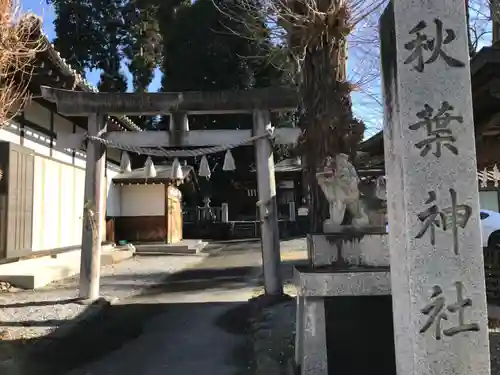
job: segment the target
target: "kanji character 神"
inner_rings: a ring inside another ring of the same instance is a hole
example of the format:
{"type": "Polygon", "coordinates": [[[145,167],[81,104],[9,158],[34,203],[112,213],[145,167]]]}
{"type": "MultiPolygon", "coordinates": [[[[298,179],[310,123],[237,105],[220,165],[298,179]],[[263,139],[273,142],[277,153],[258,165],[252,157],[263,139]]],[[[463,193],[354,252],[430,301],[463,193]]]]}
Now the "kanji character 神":
{"type": "Polygon", "coordinates": [[[452,206],[440,210],[436,203],[436,194],[433,190],[428,192],[429,197],[426,201],[425,204],[435,203],[433,205],[418,214],[418,218],[422,223],[422,227],[414,238],[421,239],[428,230],[430,233],[430,239],[431,245],[435,246],[435,232],[436,228],[442,228],[442,230],[447,231],[449,227],[451,227],[453,238],[453,245],[454,253],[458,255],[459,250],[458,235],[458,227],[465,228],[466,225],[472,213],[472,209],[469,205],[461,204],[457,204],[457,192],[453,188],[449,189],[452,203],[452,206]]]}

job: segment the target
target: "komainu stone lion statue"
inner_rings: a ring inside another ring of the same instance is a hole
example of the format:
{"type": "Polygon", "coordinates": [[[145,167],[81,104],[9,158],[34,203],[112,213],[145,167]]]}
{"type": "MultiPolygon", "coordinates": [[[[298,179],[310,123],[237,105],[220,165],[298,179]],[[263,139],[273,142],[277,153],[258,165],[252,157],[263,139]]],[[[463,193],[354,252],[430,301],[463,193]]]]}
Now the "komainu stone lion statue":
{"type": "Polygon", "coordinates": [[[359,183],[359,177],[353,165],[349,162],[347,154],[338,154],[335,159],[327,158],[324,170],[315,174],[318,182],[329,203],[329,219],[325,220],[323,227],[324,232],[330,232],[338,230],[344,220],[345,215],[347,210],[352,218],[352,226],[359,227],[369,225],[369,219],[360,200],[359,183]]]}

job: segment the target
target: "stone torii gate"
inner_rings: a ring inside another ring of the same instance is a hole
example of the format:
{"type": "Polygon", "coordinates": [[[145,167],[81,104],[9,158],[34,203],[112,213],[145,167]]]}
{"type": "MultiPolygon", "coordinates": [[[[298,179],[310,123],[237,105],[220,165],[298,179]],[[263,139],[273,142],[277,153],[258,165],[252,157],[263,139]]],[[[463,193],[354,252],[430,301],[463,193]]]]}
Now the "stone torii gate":
{"type": "MultiPolygon", "coordinates": [[[[84,116],[88,118],[87,137],[100,137],[114,144],[131,145],[142,148],[192,147],[233,145],[242,143],[253,136],[266,135],[270,126],[270,112],[289,111],[296,109],[298,101],[296,90],[279,87],[238,91],[159,93],[103,93],[81,92],[42,87],[43,98],[56,104],[58,112],[67,116],[84,116]],[[169,131],[106,132],[104,118],[108,115],[170,115],[170,127],[169,131]],[[190,131],[186,115],[210,114],[244,113],[253,114],[253,130],[206,130],[190,131]]],[[[93,229],[89,224],[83,226],[80,283],[80,299],[93,301],[99,297],[100,251],[102,216],[105,206],[105,198],[101,195],[105,166],[105,146],[94,139],[88,139],[87,150],[84,203],[88,212],[89,203],[93,208],[93,221],[98,227],[93,229]]],[[[265,292],[270,295],[279,295],[283,293],[280,272],[280,252],[273,151],[269,137],[261,137],[255,140],[259,207],[261,222],[261,236],[265,292]]],[[[279,128],[274,131],[273,140],[275,144],[292,144],[296,142],[300,133],[299,128],[279,128]]]]}

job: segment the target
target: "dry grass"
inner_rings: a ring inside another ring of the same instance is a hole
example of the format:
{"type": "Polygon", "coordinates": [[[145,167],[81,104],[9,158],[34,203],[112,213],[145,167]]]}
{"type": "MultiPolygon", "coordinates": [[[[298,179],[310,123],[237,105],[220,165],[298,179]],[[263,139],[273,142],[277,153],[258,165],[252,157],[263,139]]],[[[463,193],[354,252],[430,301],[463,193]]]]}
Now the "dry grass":
{"type": "Polygon", "coordinates": [[[0,127],[22,110],[30,97],[28,88],[34,69],[34,63],[37,53],[41,52],[45,47],[43,43],[40,30],[42,26],[41,19],[33,14],[23,14],[17,4],[12,0],[0,0],[0,123],[0,127]]]}
{"type": "MultiPolygon", "coordinates": [[[[296,288],[293,284],[289,283],[285,283],[283,287],[284,294],[294,297],[297,295],[296,288]]],[[[264,287],[265,286],[258,286],[260,287],[254,289],[252,294],[252,298],[255,298],[261,296],[265,294],[264,287]]]]}

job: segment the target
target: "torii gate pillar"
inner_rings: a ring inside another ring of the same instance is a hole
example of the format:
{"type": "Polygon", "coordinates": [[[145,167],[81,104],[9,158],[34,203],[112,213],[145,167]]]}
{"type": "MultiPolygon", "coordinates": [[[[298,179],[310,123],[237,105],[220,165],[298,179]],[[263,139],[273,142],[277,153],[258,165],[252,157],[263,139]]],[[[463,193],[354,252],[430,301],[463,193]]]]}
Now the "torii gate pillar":
{"type": "MultiPolygon", "coordinates": [[[[205,130],[188,132],[187,114],[254,113],[254,134],[261,135],[265,133],[270,122],[270,110],[279,111],[295,110],[298,102],[298,91],[293,88],[274,87],[241,91],[162,93],[100,93],[64,90],[41,86],[43,99],[56,103],[58,112],[67,116],[89,116],[88,136],[95,136],[102,128],[104,122],[101,114],[114,116],[126,113],[130,115],[142,115],[171,114],[175,131],[171,132],[162,131],[148,132],[108,132],[105,138],[110,142],[129,144],[145,148],[163,147],[225,145],[238,139],[245,140],[248,136],[244,130],[205,130]],[[255,109],[264,107],[268,110],[255,109]]],[[[260,205],[261,231],[265,292],[269,295],[281,295],[283,291],[280,273],[280,250],[273,152],[270,140],[266,137],[255,141],[257,168],[258,192],[260,205]]],[[[82,261],[80,279],[80,297],[90,300],[98,298],[99,292],[100,242],[102,232],[101,217],[104,205],[100,194],[105,168],[104,150],[99,142],[91,141],[88,146],[85,185],[85,201],[93,209],[94,221],[99,229],[84,226],[82,244],[82,261]]],[[[276,131],[274,141],[279,144],[295,143],[301,129],[282,128],[276,131]]]]}
{"type": "MultiPolygon", "coordinates": [[[[283,289],[281,277],[280,266],[281,259],[280,254],[280,245],[278,221],[274,165],[273,148],[270,141],[267,137],[256,140],[255,143],[258,194],[258,206],[260,219],[261,237],[262,256],[263,262],[264,284],[266,295],[278,296],[283,294],[283,289]]],[[[270,113],[266,110],[256,110],[253,114],[254,135],[264,134],[270,124],[270,113]]]]}
{"type": "MultiPolygon", "coordinates": [[[[84,203],[81,256],[79,287],[79,296],[81,300],[91,302],[99,299],[99,290],[101,245],[103,213],[105,209],[105,196],[103,193],[103,189],[105,170],[105,148],[100,142],[89,141],[87,145],[86,167],[84,195],[84,203]],[[93,216],[89,219],[88,215],[93,216]]],[[[97,136],[100,131],[104,128],[105,120],[104,116],[98,114],[88,115],[88,134],[91,136],[97,136]]]]}

